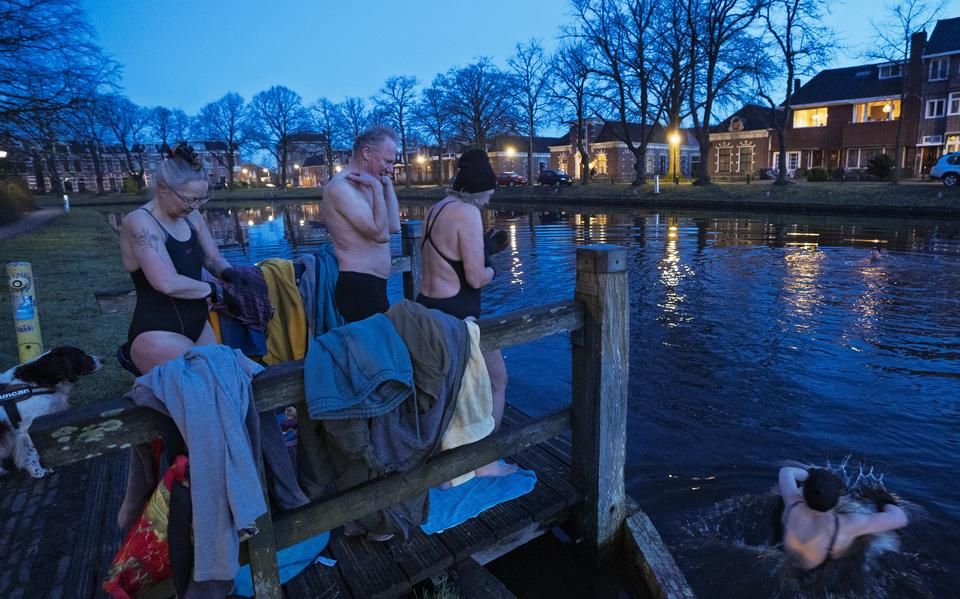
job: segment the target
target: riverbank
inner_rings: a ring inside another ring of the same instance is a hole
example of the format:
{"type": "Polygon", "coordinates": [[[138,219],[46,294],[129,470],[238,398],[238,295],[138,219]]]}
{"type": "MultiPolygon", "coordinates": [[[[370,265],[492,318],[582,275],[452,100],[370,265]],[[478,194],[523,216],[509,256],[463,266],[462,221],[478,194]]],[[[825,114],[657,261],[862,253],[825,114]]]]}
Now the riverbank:
{"type": "MultiPolygon", "coordinates": [[[[596,182],[587,186],[498,188],[492,204],[531,202],[571,206],[625,206],[719,210],[754,210],[900,216],[960,217],[960,190],[948,188],[936,182],[906,182],[899,185],[884,183],[852,182],[846,183],[832,182],[814,183],[796,180],[785,186],[776,186],[767,180],[750,183],[717,183],[705,186],[662,184],[659,193],[655,193],[653,182],[640,186],[596,182]]],[[[211,192],[211,204],[223,203],[256,205],[266,202],[318,200],[322,198],[322,188],[306,188],[282,190],[272,188],[211,192]]],[[[71,196],[71,206],[102,206],[136,204],[145,200],[139,196],[120,194],[103,196],[89,195],[71,196]]],[[[436,200],[443,197],[446,189],[436,186],[399,186],[397,190],[399,198],[409,200],[436,200]]],[[[36,201],[41,206],[63,206],[62,198],[57,196],[41,196],[36,201]]]]}

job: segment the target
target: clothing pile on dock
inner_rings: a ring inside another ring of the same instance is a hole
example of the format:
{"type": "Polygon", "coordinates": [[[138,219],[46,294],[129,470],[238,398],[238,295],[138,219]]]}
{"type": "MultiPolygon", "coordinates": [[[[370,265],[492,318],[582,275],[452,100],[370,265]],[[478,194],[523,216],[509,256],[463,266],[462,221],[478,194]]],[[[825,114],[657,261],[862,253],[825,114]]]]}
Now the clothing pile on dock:
{"type": "MultiPolygon", "coordinates": [[[[494,430],[490,381],[480,348],[479,326],[406,300],[393,304],[386,313],[345,325],[332,300],[338,272],[332,246],[325,246],[295,262],[273,258],[247,269],[249,277],[263,283],[234,291],[243,298],[239,306],[215,305],[210,320],[222,345],[200,346],[138,378],[129,398],[169,416],[173,424],[164,436],[164,452],[172,465],[179,454],[189,454],[188,483],[174,482],[170,496],[169,535],[173,579],[180,595],[226,596],[239,569],[238,550],[242,536],[255,533],[255,521],[267,511],[258,464],[262,456],[270,499],[279,510],[288,510],[390,473],[407,471],[438,452],[482,439],[494,430]],[[266,366],[303,358],[305,398],[297,406],[296,459],[292,461],[276,414],[256,412],[251,379],[266,366]],[[187,527],[191,529],[195,551],[174,551],[174,522],[184,523],[183,514],[175,514],[175,493],[189,494],[187,527]]],[[[430,494],[426,492],[346,525],[346,534],[376,537],[407,533],[428,521],[430,494]]],[[[125,499],[118,520],[123,528],[138,520],[157,486],[160,465],[155,447],[134,449],[125,499]]],[[[115,583],[109,590],[114,597],[126,596],[115,583]]],[[[453,481],[456,486],[473,478],[472,472],[453,481]]],[[[126,553],[127,566],[135,569],[137,560],[126,553]]],[[[116,563],[113,581],[123,579],[116,563]]]]}

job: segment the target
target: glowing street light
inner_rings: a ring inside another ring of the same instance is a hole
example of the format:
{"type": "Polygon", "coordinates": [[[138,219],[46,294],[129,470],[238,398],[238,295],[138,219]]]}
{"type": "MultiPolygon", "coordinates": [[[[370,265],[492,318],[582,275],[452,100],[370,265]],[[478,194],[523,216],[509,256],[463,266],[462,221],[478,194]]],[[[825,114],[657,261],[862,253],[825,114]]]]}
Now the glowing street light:
{"type": "Polygon", "coordinates": [[[424,164],[425,160],[424,156],[422,155],[418,155],[416,159],[416,162],[421,165],[424,164]]]}
{"type": "Polygon", "coordinates": [[[507,157],[513,158],[516,154],[516,149],[512,146],[507,146],[505,150],[507,157]]]}
{"type": "Polygon", "coordinates": [[[6,150],[0,150],[0,159],[4,159],[6,158],[8,154],[6,150]]]}
{"type": "Polygon", "coordinates": [[[669,141],[675,152],[674,167],[674,181],[675,185],[679,185],[679,179],[677,169],[677,164],[679,161],[679,146],[681,139],[681,137],[676,129],[669,136],[669,141]]]}

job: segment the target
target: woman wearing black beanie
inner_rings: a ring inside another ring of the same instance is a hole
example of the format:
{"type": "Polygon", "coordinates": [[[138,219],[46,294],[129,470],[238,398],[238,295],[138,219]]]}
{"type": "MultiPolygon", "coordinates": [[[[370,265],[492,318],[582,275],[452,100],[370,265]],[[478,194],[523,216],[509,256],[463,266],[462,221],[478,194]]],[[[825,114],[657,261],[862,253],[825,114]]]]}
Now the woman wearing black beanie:
{"type": "MultiPolygon", "coordinates": [[[[503,235],[491,231],[484,235],[480,209],[488,204],[496,186],[496,177],[486,153],[480,150],[471,150],[460,156],[457,173],[447,196],[432,207],[427,216],[422,247],[423,274],[420,293],[415,301],[427,307],[437,309],[461,319],[481,317],[481,289],[493,280],[496,271],[487,263],[489,255],[503,249],[503,235]]],[[[483,353],[493,390],[493,413],[495,426],[499,427],[504,407],[507,378],[506,368],[501,352],[496,350],[483,353]]],[[[477,476],[502,476],[516,471],[516,466],[495,462],[475,471],[477,476]]]]}

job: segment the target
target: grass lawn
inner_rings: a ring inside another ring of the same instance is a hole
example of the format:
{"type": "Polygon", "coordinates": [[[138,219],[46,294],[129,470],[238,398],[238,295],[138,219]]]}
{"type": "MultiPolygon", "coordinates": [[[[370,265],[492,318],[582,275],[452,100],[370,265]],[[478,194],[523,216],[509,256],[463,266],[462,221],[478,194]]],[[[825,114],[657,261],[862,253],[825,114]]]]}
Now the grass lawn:
{"type": "MultiPolygon", "coordinates": [[[[72,395],[73,405],[79,405],[118,397],[129,388],[132,377],[118,366],[114,355],[117,348],[125,339],[131,313],[103,314],[100,310],[94,295],[96,291],[132,287],[128,274],[123,271],[119,251],[118,236],[107,223],[103,215],[94,208],[73,210],[35,231],[0,241],[0,259],[4,263],[21,260],[31,262],[39,306],[41,330],[45,350],[60,345],[73,345],[103,358],[105,367],[93,376],[84,378],[72,395]]],[[[0,298],[0,369],[4,370],[19,362],[9,293],[2,293],[0,298]]]]}

